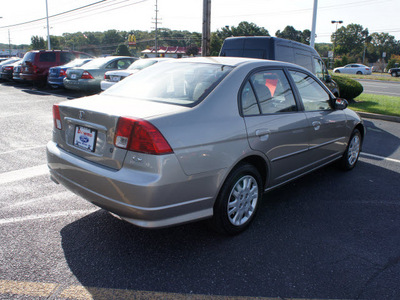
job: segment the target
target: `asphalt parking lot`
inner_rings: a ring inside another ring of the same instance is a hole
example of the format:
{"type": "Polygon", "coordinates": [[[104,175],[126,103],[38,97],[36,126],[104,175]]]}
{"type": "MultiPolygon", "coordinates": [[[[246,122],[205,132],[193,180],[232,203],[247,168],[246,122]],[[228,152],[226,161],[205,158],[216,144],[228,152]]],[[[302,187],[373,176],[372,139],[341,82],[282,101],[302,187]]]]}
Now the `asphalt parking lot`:
{"type": "Polygon", "coordinates": [[[326,167],[265,195],[256,220],[247,231],[238,236],[228,237],[214,233],[202,222],[158,230],[144,230],[121,221],[50,181],[46,164],[45,145],[51,137],[52,121],[51,107],[54,103],[80,96],[75,93],[48,90],[36,91],[29,86],[0,83],[0,188],[0,299],[256,299],[400,299],[400,257],[400,123],[366,119],[367,133],[360,161],[352,172],[342,172],[333,165],[326,167]]]}

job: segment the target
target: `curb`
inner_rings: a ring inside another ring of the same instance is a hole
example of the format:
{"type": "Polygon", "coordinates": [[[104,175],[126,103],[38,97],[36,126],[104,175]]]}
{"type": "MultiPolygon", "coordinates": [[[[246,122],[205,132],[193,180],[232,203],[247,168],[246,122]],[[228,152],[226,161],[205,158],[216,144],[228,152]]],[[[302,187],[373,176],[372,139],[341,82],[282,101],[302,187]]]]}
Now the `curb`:
{"type": "Polygon", "coordinates": [[[387,121],[400,123],[400,117],[384,115],[369,113],[361,112],[357,112],[362,118],[366,118],[382,120],[387,121]]]}

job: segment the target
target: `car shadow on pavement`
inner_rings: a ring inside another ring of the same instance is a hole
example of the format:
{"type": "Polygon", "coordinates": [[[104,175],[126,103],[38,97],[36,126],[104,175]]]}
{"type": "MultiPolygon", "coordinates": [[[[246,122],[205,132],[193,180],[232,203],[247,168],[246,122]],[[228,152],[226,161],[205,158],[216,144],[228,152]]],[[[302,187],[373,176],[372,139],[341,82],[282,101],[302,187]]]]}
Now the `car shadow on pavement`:
{"type": "MultiPolygon", "coordinates": [[[[367,131],[363,146],[363,152],[380,156],[385,157],[389,157],[400,150],[400,139],[396,136],[387,131],[383,128],[379,127],[379,120],[372,122],[368,120],[364,120],[364,123],[367,129],[367,131]],[[374,141],[374,143],[369,143],[369,141],[374,141]]],[[[393,123],[393,126],[400,129],[400,124],[396,123],[393,123]]]]}
{"type": "Polygon", "coordinates": [[[200,222],[157,230],[141,229],[113,217],[104,210],[97,211],[68,225],[61,230],[62,245],[67,262],[72,272],[83,286],[100,288],[201,295],[223,295],[227,296],[356,299],[392,299],[400,297],[398,282],[400,250],[399,201],[399,190],[392,187],[400,181],[399,173],[378,166],[372,161],[362,160],[352,172],[343,172],[332,166],[326,167],[265,195],[256,219],[248,230],[237,236],[223,236],[208,230],[204,222],[200,222]]]}

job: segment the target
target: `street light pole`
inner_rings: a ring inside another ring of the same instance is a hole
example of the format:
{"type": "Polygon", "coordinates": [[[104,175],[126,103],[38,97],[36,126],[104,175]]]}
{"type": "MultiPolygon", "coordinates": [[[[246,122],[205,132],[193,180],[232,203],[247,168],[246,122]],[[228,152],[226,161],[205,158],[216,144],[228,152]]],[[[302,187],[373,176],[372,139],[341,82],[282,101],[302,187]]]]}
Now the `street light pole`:
{"type": "Polygon", "coordinates": [[[343,22],[342,20],[338,21],[332,20],[331,22],[332,24],[336,24],[336,28],[335,33],[334,42],[333,55],[333,59],[334,57],[334,50],[336,46],[336,40],[337,32],[338,24],[342,24],[343,22]]]}
{"type": "Polygon", "coordinates": [[[315,37],[316,27],[317,9],[318,4],[318,0],[314,0],[313,14],[312,25],[311,35],[310,46],[314,48],[315,37]]]}
{"type": "Polygon", "coordinates": [[[49,24],[48,9],[48,0],[46,0],[46,11],[47,27],[47,34],[48,44],[47,42],[48,46],[48,50],[51,50],[50,38],[49,29],[49,24]]]}
{"type": "Polygon", "coordinates": [[[334,53],[336,45],[337,32],[338,24],[342,24],[344,22],[341,20],[337,21],[333,20],[331,22],[332,24],[336,24],[336,27],[334,39],[334,45],[332,53],[332,59],[334,65],[334,53]]]}

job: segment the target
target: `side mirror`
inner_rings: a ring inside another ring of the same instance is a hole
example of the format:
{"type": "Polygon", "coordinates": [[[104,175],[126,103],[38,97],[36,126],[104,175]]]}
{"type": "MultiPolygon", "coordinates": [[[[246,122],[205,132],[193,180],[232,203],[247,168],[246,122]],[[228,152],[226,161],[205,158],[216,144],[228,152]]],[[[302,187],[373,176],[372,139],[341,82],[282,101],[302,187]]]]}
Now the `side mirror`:
{"type": "Polygon", "coordinates": [[[332,78],[331,75],[325,75],[325,82],[328,83],[332,82],[332,78]]]}
{"type": "Polygon", "coordinates": [[[337,98],[333,101],[335,101],[334,104],[335,109],[339,110],[343,110],[347,108],[348,106],[348,101],[345,99],[341,98],[337,98]]]}

